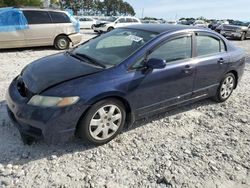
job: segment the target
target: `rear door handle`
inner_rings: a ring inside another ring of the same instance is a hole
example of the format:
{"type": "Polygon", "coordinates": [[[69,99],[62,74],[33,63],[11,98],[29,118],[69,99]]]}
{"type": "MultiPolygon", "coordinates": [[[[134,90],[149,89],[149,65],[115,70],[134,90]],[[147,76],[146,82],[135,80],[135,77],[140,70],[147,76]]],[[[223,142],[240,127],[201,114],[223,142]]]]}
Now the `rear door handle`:
{"type": "Polygon", "coordinates": [[[218,61],[219,64],[222,64],[226,61],[222,58],[220,58],[218,61]]]}

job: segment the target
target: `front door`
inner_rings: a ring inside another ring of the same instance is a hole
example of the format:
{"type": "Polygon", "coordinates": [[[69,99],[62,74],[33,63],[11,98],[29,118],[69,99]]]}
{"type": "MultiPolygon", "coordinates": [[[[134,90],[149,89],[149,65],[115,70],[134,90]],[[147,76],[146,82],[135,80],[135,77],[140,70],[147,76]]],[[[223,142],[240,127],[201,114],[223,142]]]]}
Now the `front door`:
{"type": "MultiPolygon", "coordinates": [[[[142,116],[153,111],[173,105],[184,101],[189,99],[192,95],[194,79],[195,67],[192,60],[192,35],[186,35],[184,36],[180,36],[168,41],[161,45],[157,48],[149,55],[148,55],[147,59],[155,58],[162,59],[166,61],[166,67],[162,69],[156,69],[149,71],[145,71],[145,69],[138,68],[133,71],[129,73],[133,78],[129,86],[134,89],[129,96],[132,100],[131,104],[132,104],[134,109],[138,109],[134,112],[139,116],[142,116]]],[[[138,67],[140,63],[138,63],[133,66],[138,67]]]]}

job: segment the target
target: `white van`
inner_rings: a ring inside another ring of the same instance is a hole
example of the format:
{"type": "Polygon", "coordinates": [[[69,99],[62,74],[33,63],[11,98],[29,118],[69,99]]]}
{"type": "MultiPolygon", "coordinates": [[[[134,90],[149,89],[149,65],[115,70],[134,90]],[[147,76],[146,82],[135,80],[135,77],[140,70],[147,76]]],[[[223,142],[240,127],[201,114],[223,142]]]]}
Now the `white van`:
{"type": "MultiPolygon", "coordinates": [[[[10,31],[6,31],[3,29],[10,26],[8,25],[14,26],[6,22],[4,27],[0,22],[0,49],[15,48],[23,47],[46,46],[55,46],[55,48],[62,50],[69,48],[70,44],[75,45],[81,42],[82,36],[79,32],[77,28],[79,24],[74,18],[70,16],[67,12],[55,10],[37,9],[30,9],[26,8],[16,9],[13,8],[11,11],[13,10],[13,14],[7,14],[9,20],[11,15],[15,20],[18,13],[23,17],[27,23],[27,27],[23,29],[16,29],[10,31]]],[[[0,15],[1,17],[1,10],[0,15]]],[[[18,22],[17,25],[18,28],[18,22]]]]}

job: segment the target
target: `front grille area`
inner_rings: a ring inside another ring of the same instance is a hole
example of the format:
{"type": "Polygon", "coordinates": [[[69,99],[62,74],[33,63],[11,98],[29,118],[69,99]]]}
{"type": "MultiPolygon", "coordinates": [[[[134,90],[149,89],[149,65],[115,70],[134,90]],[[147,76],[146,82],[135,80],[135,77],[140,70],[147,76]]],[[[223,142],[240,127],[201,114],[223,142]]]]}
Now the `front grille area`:
{"type": "Polygon", "coordinates": [[[229,32],[236,32],[237,29],[232,27],[223,27],[223,30],[229,32]]]}
{"type": "Polygon", "coordinates": [[[20,75],[17,79],[17,88],[21,96],[24,97],[31,98],[34,94],[30,91],[29,91],[24,82],[21,76],[20,75]]]}

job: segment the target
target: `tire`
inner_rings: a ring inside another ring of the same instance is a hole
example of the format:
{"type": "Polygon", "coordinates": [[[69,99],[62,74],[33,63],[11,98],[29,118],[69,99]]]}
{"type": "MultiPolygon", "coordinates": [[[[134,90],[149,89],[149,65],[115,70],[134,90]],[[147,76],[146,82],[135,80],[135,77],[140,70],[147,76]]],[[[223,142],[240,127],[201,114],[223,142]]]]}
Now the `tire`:
{"type": "Polygon", "coordinates": [[[120,133],[124,126],[126,117],[126,112],[123,103],[118,100],[114,99],[107,99],[100,101],[93,105],[88,111],[79,123],[78,128],[76,134],[81,138],[92,144],[97,145],[99,145],[107,143],[117,136],[120,133]]]}
{"type": "Polygon", "coordinates": [[[30,145],[36,140],[34,138],[24,133],[20,133],[21,138],[25,146],[26,145],[30,145]]]}
{"type": "Polygon", "coordinates": [[[246,39],[246,33],[244,31],[241,36],[240,40],[243,41],[246,39]]]}
{"type": "Polygon", "coordinates": [[[112,27],[110,27],[106,30],[109,32],[115,29],[112,27]]]}
{"type": "Polygon", "coordinates": [[[235,74],[229,73],[225,75],[222,80],[219,86],[216,94],[213,98],[216,102],[223,102],[227,100],[231,95],[236,85],[236,79],[234,75],[235,74]]]}
{"type": "Polygon", "coordinates": [[[56,37],[54,45],[56,49],[61,50],[65,50],[69,48],[70,42],[69,38],[66,36],[61,35],[61,36],[56,37]]]}

